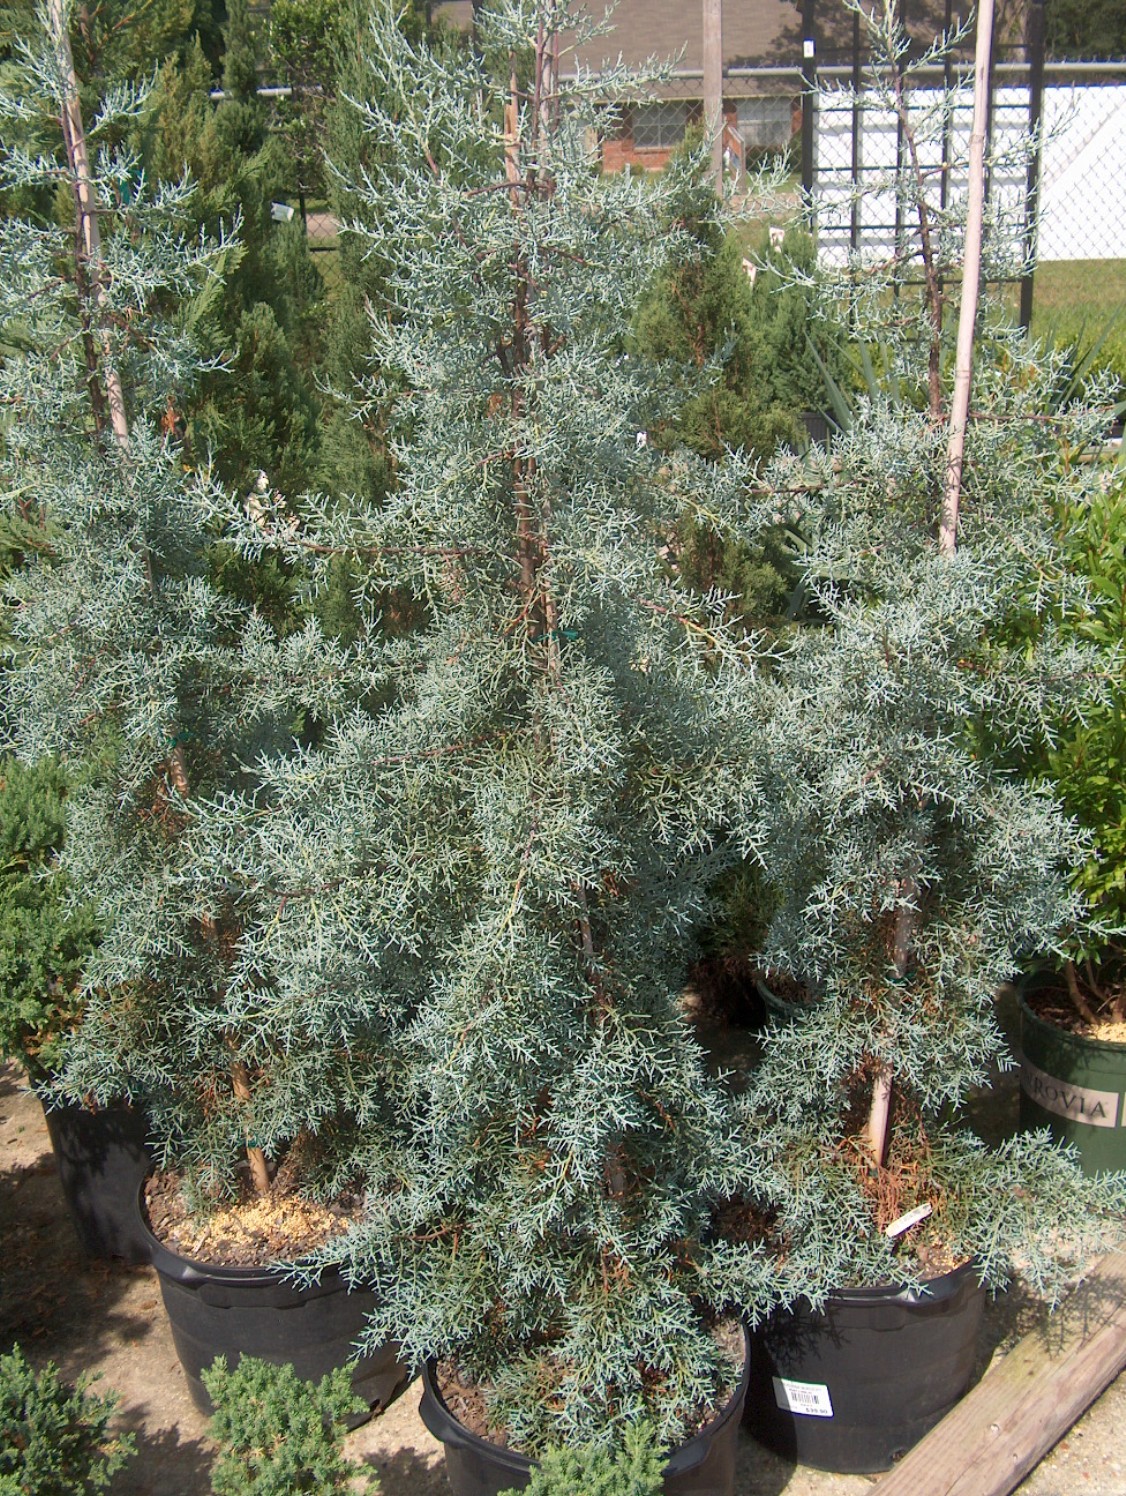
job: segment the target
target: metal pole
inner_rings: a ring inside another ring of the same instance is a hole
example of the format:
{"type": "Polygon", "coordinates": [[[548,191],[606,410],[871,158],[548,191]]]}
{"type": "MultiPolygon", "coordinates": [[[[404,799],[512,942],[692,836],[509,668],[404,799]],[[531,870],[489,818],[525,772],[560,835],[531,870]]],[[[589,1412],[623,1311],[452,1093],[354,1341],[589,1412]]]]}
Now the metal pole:
{"type": "Polygon", "coordinates": [[[861,34],[859,13],[854,11],[852,31],[853,62],[852,73],[853,100],[851,126],[851,179],[852,199],[850,207],[850,247],[854,256],[858,250],[860,241],[860,203],[859,192],[862,164],[862,137],[863,115],[861,99],[862,72],[861,63],[861,34]]]}
{"type": "Polygon", "coordinates": [[[1042,120],[1045,64],[1044,0],[1030,0],[1027,25],[1027,54],[1029,74],[1029,107],[1028,126],[1033,142],[1027,169],[1025,217],[1023,241],[1026,269],[1021,281],[1019,318],[1021,327],[1027,332],[1031,323],[1034,298],[1034,259],[1036,255],[1042,145],[1039,133],[1042,120]]]}
{"type": "MultiPolygon", "coordinates": [[[[947,48],[943,60],[943,87],[947,105],[944,117],[942,137],[942,171],[940,185],[940,206],[944,212],[948,205],[950,172],[953,147],[952,134],[952,102],[954,82],[954,70],[952,52],[947,48]]],[[[945,0],[944,28],[948,36],[952,28],[953,18],[953,0],[945,0]]]]}
{"type": "MultiPolygon", "coordinates": [[[[897,113],[896,128],[896,160],[895,175],[896,187],[894,221],[894,258],[897,268],[892,287],[893,297],[897,302],[900,298],[902,276],[898,268],[904,263],[904,229],[902,199],[899,188],[905,169],[906,143],[903,117],[897,113]]],[[[907,0],[900,0],[899,11],[899,20],[905,34],[907,30],[907,0]]],[[[908,52],[903,61],[910,61],[910,38],[908,35],[908,52]]],[[[895,63],[897,70],[902,64],[895,63]]]]}

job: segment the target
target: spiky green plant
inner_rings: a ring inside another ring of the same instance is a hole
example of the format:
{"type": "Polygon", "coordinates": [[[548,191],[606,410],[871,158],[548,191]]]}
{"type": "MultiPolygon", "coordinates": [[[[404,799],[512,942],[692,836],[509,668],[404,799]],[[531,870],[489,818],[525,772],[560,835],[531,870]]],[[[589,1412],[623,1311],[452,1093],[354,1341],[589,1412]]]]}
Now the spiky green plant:
{"type": "Polygon", "coordinates": [[[345,1457],[340,1446],[351,1414],[368,1411],[361,1399],[358,1405],[347,1368],[342,1366],[313,1384],[300,1378],[290,1364],[275,1365],[252,1357],[241,1357],[233,1371],[221,1355],[201,1376],[215,1408],[209,1432],[220,1448],[210,1477],[213,1496],[289,1496],[293,1493],[326,1496],[339,1492],[379,1493],[379,1480],[372,1469],[345,1457]]]}
{"type": "Polygon", "coordinates": [[[110,1431],[109,1426],[118,1401],[115,1395],[102,1396],[91,1391],[92,1378],[82,1375],[74,1385],[64,1382],[52,1362],[36,1373],[19,1346],[0,1356],[0,1492],[5,1496],[89,1496],[109,1488],[114,1474],[126,1464],[137,1446],[133,1433],[110,1431]]]}
{"type": "MultiPolygon", "coordinates": [[[[664,1489],[664,1459],[649,1427],[642,1422],[626,1429],[623,1447],[615,1452],[598,1448],[577,1450],[553,1449],[546,1451],[541,1461],[533,1470],[524,1491],[530,1496],[659,1496],[664,1489]]],[[[508,1490],[500,1496],[518,1496],[516,1491],[508,1490]]]]}

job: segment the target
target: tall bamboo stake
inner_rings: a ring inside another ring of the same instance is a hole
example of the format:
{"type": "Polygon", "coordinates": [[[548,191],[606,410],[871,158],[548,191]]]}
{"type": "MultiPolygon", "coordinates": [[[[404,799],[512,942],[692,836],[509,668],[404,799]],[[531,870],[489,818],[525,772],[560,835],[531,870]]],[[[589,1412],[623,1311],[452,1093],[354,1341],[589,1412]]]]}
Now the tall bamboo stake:
{"type": "MultiPolygon", "coordinates": [[[[973,114],[968,168],[967,207],[960,309],[956,350],[955,377],[949,425],[944,491],[939,533],[939,547],[941,555],[952,558],[956,550],[965,438],[971,392],[975,327],[980,280],[984,211],[984,161],[994,9],[994,0],[979,0],[976,35],[973,114]]],[[[886,1157],[893,1075],[890,1067],[884,1062],[877,1067],[866,1129],[867,1144],[875,1166],[882,1167],[886,1157]]],[[[906,975],[914,911],[904,902],[897,920],[894,959],[898,976],[906,975]]],[[[909,901],[917,892],[913,877],[904,878],[901,897],[909,901]]]]}
{"type": "Polygon", "coordinates": [[[940,552],[951,557],[956,549],[965,439],[971,392],[975,325],[980,282],[984,208],[984,163],[994,8],[994,0],[979,0],[975,57],[973,114],[968,167],[967,208],[960,310],[956,349],[955,376],[949,425],[945,488],[939,536],[940,552]]]}

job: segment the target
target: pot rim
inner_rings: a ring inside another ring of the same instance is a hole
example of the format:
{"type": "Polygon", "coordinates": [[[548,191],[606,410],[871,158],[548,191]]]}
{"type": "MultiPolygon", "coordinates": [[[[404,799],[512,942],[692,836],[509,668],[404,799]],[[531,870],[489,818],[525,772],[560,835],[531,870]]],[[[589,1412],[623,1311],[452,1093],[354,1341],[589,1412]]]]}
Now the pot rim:
{"type": "Polygon", "coordinates": [[[307,1263],[298,1258],[292,1262],[265,1266],[243,1266],[215,1263],[182,1255],[155,1235],[148,1222],[144,1205],[145,1191],[149,1175],[145,1175],[138,1188],[136,1207],[142,1233],[149,1246],[151,1265],[166,1277],[185,1283],[206,1281],[236,1283],[249,1286],[256,1284],[293,1287],[296,1291],[305,1286],[315,1289],[319,1286],[326,1286],[342,1276],[337,1264],[307,1263]],[[314,1266],[317,1270],[315,1278],[302,1282],[305,1273],[314,1266]]]}
{"type": "Polygon", "coordinates": [[[961,1288],[963,1280],[970,1275],[978,1273],[979,1259],[975,1254],[955,1267],[923,1281],[922,1292],[893,1282],[877,1285],[844,1287],[831,1290],[825,1300],[826,1307],[833,1304],[870,1303],[880,1300],[908,1305],[929,1305],[950,1297],[961,1288]]]}
{"type": "Polygon", "coordinates": [[[1023,990],[1017,990],[1018,1002],[1022,1019],[1043,1030],[1054,1037],[1083,1050],[1093,1051],[1126,1058],[1126,1041],[1099,1039],[1076,1033],[1051,1022],[1035,1013],[1027,1003],[1023,990]]]}
{"type": "MultiPolygon", "coordinates": [[[[709,1443],[733,1417],[739,1416],[749,1388],[752,1352],[750,1331],[745,1321],[740,1319],[744,1345],[744,1357],[742,1371],[728,1401],[704,1426],[666,1455],[666,1475],[675,1475],[692,1469],[704,1459],[703,1451],[697,1456],[698,1447],[709,1443]]],[[[539,1463],[534,1458],[495,1443],[476,1434],[459,1421],[447,1405],[438,1386],[436,1377],[437,1357],[428,1357],[421,1370],[425,1391],[456,1427],[458,1443],[477,1452],[487,1453],[490,1459],[506,1467],[514,1473],[528,1473],[539,1463]]],[[[443,1436],[430,1429],[439,1438],[443,1436]]]]}

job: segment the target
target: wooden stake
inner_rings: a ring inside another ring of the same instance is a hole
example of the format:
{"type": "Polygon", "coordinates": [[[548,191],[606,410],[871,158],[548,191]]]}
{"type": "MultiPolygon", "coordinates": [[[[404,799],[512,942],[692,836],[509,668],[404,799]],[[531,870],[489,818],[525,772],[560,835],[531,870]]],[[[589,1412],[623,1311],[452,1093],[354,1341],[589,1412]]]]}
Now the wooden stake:
{"type": "Polygon", "coordinates": [[[883,1168],[886,1159],[888,1130],[893,1077],[891,1067],[882,1062],[876,1070],[871,1104],[866,1131],[869,1150],[876,1168],[883,1168]]]}
{"type": "Polygon", "coordinates": [[[971,391],[974,337],[980,278],[984,206],[984,162],[994,7],[994,0],[979,0],[974,75],[974,99],[968,174],[968,195],[960,310],[956,350],[955,377],[949,426],[945,489],[939,537],[940,552],[949,557],[955,553],[962,478],[964,447],[971,391]]]}
{"type": "Polygon", "coordinates": [[[717,195],[723,195],[723,131],[724,127],[722,61],[722,0],[702,0],[703,66],[704,122],[705,133],[711,145],[713,179],[717,195]]]}
{"type": "MultiPolygon", "coordinates": [[[[76,201],[76,225],[80,240],[79,256],[85,260],[85,275],[94,295],[98,311],[105,313],[108,303],[102,272],[99,220],[82,117],[77,77],[66,22],[65,0],[49,0],[48,15],[63,86],[64,104],[61,122],[76,201]]],[[[119,446],[126,449],[130,438],[122,386],[112,356],[109,326],[103,314],[99,324],[103,380],[112,430],[119,446]]]]}
{"type": "MultiPolygon", "coordinates": [[[[263,1195],[270,1193],[271,1183],[266,1157],[263,1150],[248,1140],[246,1144],[246,1152],[254,1188],[258,1194],[263,1195]]],[[[234,1095],[240,1102],[248,1103],[252,1100],[247,1069],[243,1061],[234,1061],[231,1065],[230,1070],[234,1095]]]]}

